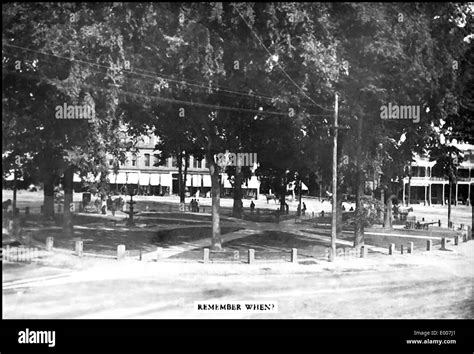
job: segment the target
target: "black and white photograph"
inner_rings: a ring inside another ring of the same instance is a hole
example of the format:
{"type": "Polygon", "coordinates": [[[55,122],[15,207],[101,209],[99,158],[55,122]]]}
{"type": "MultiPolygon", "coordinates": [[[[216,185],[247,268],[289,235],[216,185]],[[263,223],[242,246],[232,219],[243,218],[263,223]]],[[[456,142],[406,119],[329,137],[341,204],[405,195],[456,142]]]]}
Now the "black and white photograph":
{"type": "MultiPolygon", "coordinates": [[[[200,320],[216,325],[221,320],[242,320],[258,332],[258,320],[284,320],[288,328],[302,320],[317,320],[318,326],[335,328],[346,320],[368,320],[373,328],[387,320],[436,320],[428,326],[409,325],[393,344],[412,352],[439,350],[455,353],[468,341],[449,320],[473,320],[474,243],[473,239],[474,193],[474,3],[464,2],[333,2],[11,2],[2,4],[2,327],[14,323],[13,343],[23,350],[54,350],[62,340],[59,322],[33,322],[29,320],[67,320],[65,327],[86,320],[166,320],[200,320]]],[[[137,321],[123,326],[133,327],[156,322],[137,321]]]]}

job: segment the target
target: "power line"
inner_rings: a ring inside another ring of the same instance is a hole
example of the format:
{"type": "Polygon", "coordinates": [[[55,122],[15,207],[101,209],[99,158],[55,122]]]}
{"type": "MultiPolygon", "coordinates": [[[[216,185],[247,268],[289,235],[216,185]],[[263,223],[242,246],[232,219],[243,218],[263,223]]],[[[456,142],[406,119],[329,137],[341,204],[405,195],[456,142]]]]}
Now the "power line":
{"type": "MultiPolygon", "coordinates": [[[[145,77],[151,77],[155,79],[159,79],[166,80],[177,83],[181,84],[186,83],[187,85],[196,87],[208,90],[210,89],[209,85],[202,84],[200,85],[189,81],[184,79],[173,79],[166,75],[154,73],[154,72],[142,69],[134,69],[144,72],[152,73],[153,75],[146,74],[132,70],[123,71],[128,74],[129,73],[145,77]]],[[[86,65],[94,66],[106,69],[108,70],[113,68],[109,66],[105,65],[77,59],[68,58],[63,56],[47,53],[40,51],[24,47],[8,44],[2,44],[5,46],[22,50],[28,51],[39,54],[53,57],[69,61],[80,63],[86,65]]],[[[254,98],[260,98],[266,100],[273,100],[273,97],[267,95],[253,94],[246,93],[233,90],[227,88],[226,86],[216,85],[212,87],[216,91],[221,91],[254,98]]]]}
{"type": "MultiPolygon", "coordinates": [[[[156,84],[157,82],[161,77],[143,74],[141,74],[134,72],[124,72],[130,74],[135,74],[143,76],[154,80],[156,81],[150,81],[145,79],[126,77],[126,79],[137,80],[149,84],[156,84]]],[[[236,98],[234,96],[220,92],[222,91],[227,92],[231,92],[233,91],[221,90],[213,88],[214,92],[229,97],[236,98]]],[[[102,67],[110,70],[110,67],[104,65],[85,62],[90,65],[94,65],[102,67]]],[[[101,74],[105,74],[105,72],[99,71],[89,68],[88,70],[95,73],[101,74]]],[[[165,79],[166,80],[174,82],[177,84],[183,84],[184,81],[175,80],[171,80],[165,79]]],[[[211,89],[209,87],[197,85],[192,85],[202,88],[207,90],[211,89]]],[[[257,95],[251,95],[245,94],[253,98],[260,97],[257,95]]],[[[43,61],[50,64],[54,64],[46,59],[43,61]]],[[[56,55],[50,54],[45,53],[43,54],[52,56],[57,57],[56,55]]],[[[302,105],[298,106],[307,107],[302,105]]],[[[43,53],[39,52],[41,55],[43,53]]],[[[59,57],[62,59],[64,58],[59,57]]]]}
{"type": "MultiPolygon", "coordinates": [[[[123,94],[134,97],[137,97],[171,103],[178,103],[184,105],[189,105],[197,107],[207,108],[219,110],[226,110],[262,114],[266,114],[284,116],[288,116],[289,113],[276,112],[272,111],[254,110],[254,109],[224,106],[208,104],[197,102],[182,100],[173,99],[159,96],[139,94],[124,90],[119,87],[115,88],[123,94]]],[[[79,86],[90,89],[94,89],[102,91],[112,91],[114,88],[104,88],[89,84],[79,83],[61,83],[62,86],[79,86]]],[[[36,75],[24,73],[19,73],[15,71],[8,71],[12,74],[19,75],[25,77],[37,79],[46,79],[44,81],[55,82],[60,80],[54,80],[36,75]]],[[[306,114],[310,117],[327,117],[331,115],[322,115],[306,114]]]]}
{"type": "MultiPolygon", "coordinates": [[[[312,98],[307,95],[304,91],[291,77],[283,68],[277,61],[276,64],[285,75],[294,85],[297,89],[301,91],[306,98],[310,100],[313,104],[322,109],[328,111],[332,112],[335,110],[326,108],[316,103],[312,98]]],[[[258,41],[261,45],[272,58],[274,56],[273,55],[268,49],[260,38],[250,25],[245,19],[242,14],[237,7],[233,4],[232,5],[234,8],[238,13],[244,22],[257,39],[258,41]]]]}

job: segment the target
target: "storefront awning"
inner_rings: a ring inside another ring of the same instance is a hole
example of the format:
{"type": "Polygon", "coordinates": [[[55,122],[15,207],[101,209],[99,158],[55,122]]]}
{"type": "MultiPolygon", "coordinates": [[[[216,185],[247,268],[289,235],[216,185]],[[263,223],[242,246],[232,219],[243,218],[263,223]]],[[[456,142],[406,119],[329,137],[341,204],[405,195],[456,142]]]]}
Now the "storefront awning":
{"type": "Polygon", "coordinates": [[[146,173],[140,173],[139,178],[139,184],[142,186],[148,186],[150,183],[150,174],[146,173]]]}
{"type": "Polygon", "coordinates": [[[112,184],[125,184],[126,182],[126,174],[123,172],[119,172],[118,174],[114,174],[110,180],[112,184]]]}
{"type": "Polygon", "coordinates": [[[159,186],[160,184],[160,174],[151,174],[150,177],[150,183],[148,183],[152,186],[159,186]]]}
{"type": "Polygon", "coordinates": [[[186,187],[188,187],[192,186],[192,175],[188,174],[186,176],[186,187]]]}
{"type": "Polygon", "coordinates": [[[166,186],[171,187],[172,185],[172,175],[170,174],[160,174],[161,178],[160,182],[162,186],[166,186]]]}
{"type": "Polygon", "coordinates": [[[201,182],[202,178],[201,175],[192,175],[192,179],[193,187],[201,187],[201,182]]]}
{"type": "Polygon", "coordinates": [[[139,177],[138,179],[138,173],[128,173],[128,179],[126,183],[129,184],[138,184],[139,177]]]}
{"type": "Polygon", "coordinates": [[[243,187],[243,188],[250,189],[258,189],[259,187],[259,182],[256,176],[252,176],[248,181],[243,187]]]}
{"type": "Polygon", "coordinates": [[[222,182],[223,180],[224,188],[233,188],[233,187],[229,180],[228,179],[228,175],[226,174],[222,174],[221,177],[222,182]]]}
{"type": "Polygon", "coordinates": [[[203,187],[211,187],[212,185],[211,180],[211,176],[209,175],[203,175],[203,187]]]}

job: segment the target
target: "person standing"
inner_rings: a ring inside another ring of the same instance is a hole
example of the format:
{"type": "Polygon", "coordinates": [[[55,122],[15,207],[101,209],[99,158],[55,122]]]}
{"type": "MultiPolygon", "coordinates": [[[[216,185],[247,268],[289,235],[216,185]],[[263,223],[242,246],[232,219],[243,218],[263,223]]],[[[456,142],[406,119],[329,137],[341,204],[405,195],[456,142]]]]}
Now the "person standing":
{"type": "Polygon", "coordinates": [[[110,195],[108,196],[107,205],[108,203],[107,207],[112,213],[113,216],[115,216],[115,212],[116,208],[115,207],[115,203],[112,199],[110,195]]]}
{"type": "Polygon", "coordinates": [[[107,202],[106,201],[105,196],[102,196],[101,205],[101,210],[103,215],[106,215],[107,206],[107,202]]]}

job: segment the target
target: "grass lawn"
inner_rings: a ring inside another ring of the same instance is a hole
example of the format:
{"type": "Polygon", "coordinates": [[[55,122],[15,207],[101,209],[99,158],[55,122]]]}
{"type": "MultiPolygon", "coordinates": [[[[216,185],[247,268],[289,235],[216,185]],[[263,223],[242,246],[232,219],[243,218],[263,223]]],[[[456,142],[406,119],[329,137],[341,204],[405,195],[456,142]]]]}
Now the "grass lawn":
{"type": "MultiPolygon", "coordinates": [[[[125,245],[126,249],[130,251],[130,256],[138,255],[140,249],[144,252],[149,252],[156,251],[156,247],[168,248],[174,246],[178,246],[187,242],[192,242],[206,238],[210,238],[212,228],[208,226],[191,228],[177,228],[168,230],[154,231],[140,229],[104,228],[79,228],[74,230],[74,237],[70,238],[65,238],[62,234],[62,228],[56,228],[44,229],[32,232],[33,237],[37,242],[45,243],[47,237],[54,237],[54,247],[70,250],[75,250],[75,240],[81,240],[84,242],[82,251],[107,255],[116,255],[117,246],[121,244],[125,245]]],[[[240,228],[232,227],[222,227],[222,233],[225,234],[231,232],[238,231],[240,228]]]]}
{"type": "MultiPolygon", "coordinates": [[[[232,255],[235,250],[239,251],[241,261],[247,261],[248,249],[255,249],[255,260],[280,260],[291,261],[291,248],[298,248],[298,258],[306,258],[327,259],[326,253],[328,244],[319,240],[286,232],[274,231],[262,231],[264,232],[253,234],[248,236],[223,243],[223,248],[222,257],[218,253],[211,252],[210,260],[224,258],[227,260],[232,260],[232,255]]],[[[189,259],[202,260],[203,254],[202,248],[186,252],[181,253],[172,257],[179,259],[189,259]]],[[[351,247],[341,246],[337,246],[342,250],[351,249],[351,247]]]]}
{"type": "MultiPolygon", "coordinates": [[[[435,227],[428,230],[408,230],[402,229],[384,230],[380,228],[374,228],[366,229],[366,232],[378,233],[379,235],[372,235],[367,233],[364,235],[365,243],[377,247],[388,248],[389,244],[394,243],[398,250],[402,244],[406,246],[413,241],[415,249],[426,249],[427,239],[413,237],[391,236],[390,234],[404,235],[409,236],[430,236],[430,232],[432,237],[445,237],[452,240],[460,232],[435,227]],[[385,233],[385,235],[381,235],[381,234],[385,233]]],[[[308,229],[300,230],[302,231],[315,234],[322,236],[331,237],[331,232],[330,228],[318,227],[318,230],[308,229]]],[[[344,232],[340,239],[344,240],[353,241],[353,234],[344,232]]],[[[440,245],[441,241],[435,238],[432,238],[433,246],[440,245]]]]}

